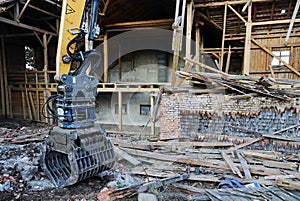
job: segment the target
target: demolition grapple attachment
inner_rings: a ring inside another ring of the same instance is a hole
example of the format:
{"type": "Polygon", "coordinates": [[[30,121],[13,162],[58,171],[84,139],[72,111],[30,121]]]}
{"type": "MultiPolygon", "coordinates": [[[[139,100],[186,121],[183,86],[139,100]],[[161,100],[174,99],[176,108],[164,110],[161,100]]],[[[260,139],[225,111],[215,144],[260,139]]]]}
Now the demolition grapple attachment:
{"type": "Polygon", "coordinates": [[[57,87],[58,94],[55,100],[55,113],[58,120],[58,125],[51,130],[48,137],[43,144],[42,167],[44,171],[57,187],[61,187],[71,185],[77,182],[95,175],[105,170],[111,169],[114,166],[115,158],[112,144],[106,136],[105,130],[99,125],[95,125],[94,121],[96,117],[95,110],[95,103],[96,89],[98,82],[97,77],[80,74],[75,76],[66,75],[62,75],[61,80],[57,87]]]}

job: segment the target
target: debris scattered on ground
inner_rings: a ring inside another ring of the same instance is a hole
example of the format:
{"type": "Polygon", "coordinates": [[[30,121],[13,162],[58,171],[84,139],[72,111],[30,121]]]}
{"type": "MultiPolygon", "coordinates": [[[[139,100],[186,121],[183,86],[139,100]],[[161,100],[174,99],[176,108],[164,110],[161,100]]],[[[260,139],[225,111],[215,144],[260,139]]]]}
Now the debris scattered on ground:
{"type": "MultiPolygon", "coordinates": [[[[269,151],[261,149],[257,150],[250,149],[253,142],[263,146],[273,142],[263,136],[253,139],[252,143],[238,144],[225,142],[201,142],[192,140],[183,142],[178,139],[163,141],[153,137],[149,138],[131,134],[117,134],[109,135],[116,149],[117,163],[113,170],[103,172],[97,176],[64,188],[56,188],[42,171],[40,162],[41,144],[49,129],[49,126],[36,126],[8,123],[6,128],[3,123],[0,129],[0,182],[1,200],[26,200],[30,199],[55,200],[140,200],[148,200],[153,201],[160,200],[231,200],[235,199],[252,200],[273,200],[279,197],[283,200],[299,200],[300,194],[299,181],[300,177],[299,166],[300,151],[269,151]],[[36,138],[35,142],[23,140],[36,138]],[[29,138],[31,134],[35,137],[29,138]]],[[[272,139],[277,141],[282,139],[272,139]]]]}

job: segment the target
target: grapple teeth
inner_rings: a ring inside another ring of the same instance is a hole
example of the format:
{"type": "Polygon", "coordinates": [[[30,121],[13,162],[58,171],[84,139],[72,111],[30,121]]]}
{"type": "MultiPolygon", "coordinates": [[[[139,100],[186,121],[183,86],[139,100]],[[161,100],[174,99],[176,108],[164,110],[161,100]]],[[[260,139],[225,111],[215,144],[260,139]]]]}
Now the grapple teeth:
{"type": "Polygon", "coordinates": [[[100,127],[94,127],[82,129],[71,130],[54,127],[49,136],[45,142],[43,148],[42,161],[43,165],[42,166],[44,171],[57,187],[69,186],[87,178],[91,177],[104,171],[113,168],[115,161],[115,157],[112,144],[109,139],[105,135],[105,131],[100,127]],[[73,135],[75,130],[77,133],[77,139],[72,139],[71,133],[73,135]]]}

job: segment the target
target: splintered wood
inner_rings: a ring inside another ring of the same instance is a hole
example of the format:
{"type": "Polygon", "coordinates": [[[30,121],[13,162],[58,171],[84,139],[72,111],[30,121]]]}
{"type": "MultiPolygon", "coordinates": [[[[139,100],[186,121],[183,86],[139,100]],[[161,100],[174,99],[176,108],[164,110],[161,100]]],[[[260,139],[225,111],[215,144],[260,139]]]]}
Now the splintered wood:
{"type": "Polygon", "coordinates": [[[180,142],[176,140],[151,142],[147,141],[137,141],[130,143],[133,146],[129,146],[118,139],[112,139],[115,145],[117,145],[123,154],[118,151],[118,155],[122,156],[132,164],[130,170],[132,174],[156,178],[163,178],[172,177],[184,173],[189,173],[190,177],[186,180],[196,182],[200,182],[203,187],[211,185],[215,188],[225,178],[233,178],[244,185],[256,182],[266,187],[277,186],[289,190],[300,190],[300,181],[299,162],[300,154],[296,152],[286,152],[258,150],[253,150],[247,149],[251,143],[264,142],[260,144],[265,145],[269,141],[261,137],[247,143],[238,145],[234,144],[227,144],[215,142],[207,144],[193,141],[185,142],[180,142]],[[136,158],[141,164],[134,162],[130,162],[132,157],[136,158]],[[124,153],[130,154],[130,158],[125,155],[124,153]],[[140,149],[144,146],[149,149],[140,149]],[[214,143],[218,146],[213,146],[214,143]]]}

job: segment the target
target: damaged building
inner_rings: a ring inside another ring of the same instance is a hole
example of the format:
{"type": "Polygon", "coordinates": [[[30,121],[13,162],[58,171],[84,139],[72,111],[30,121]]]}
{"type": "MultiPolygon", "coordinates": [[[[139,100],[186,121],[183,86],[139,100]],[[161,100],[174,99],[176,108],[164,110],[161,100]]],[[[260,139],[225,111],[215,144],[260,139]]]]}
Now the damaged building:
{"type": "Polygon", "coordinates": [[[125,199],[144,200],[300,200],[300,115],[300,71],[300,0],[179,0],[151,1],[105,0],[80,2],[64,0],[0,0],[0,116],[0,200],[25,199],[32,196],[46,200],[49,195],[56,200],[120,200],[125,199]],[[85,65],[90,65],[86,71],[92,78],[80,80],[79,84],[98,79],[95,88],[79,87],[84,92],[69,103],[62,94],[67,96],[76,86],[76,76],[82,75],[79,69],[85,65]],[[85,123],[62,119],[68,115],[65,108],[75,113],[80,110],[76,100],[85,97],[85,123]],[[100,129],[96,128],[112,145],[100,147],[102,137],[94,138],[94,133],[87,134],[90,122],[101,125],[100,129]],[[46,147],[56,144],[54,148],[66,147],[63,154],[55,154],[47,159],[46,147]],[[97,16],[94,29],[84,28],[92,25],[93,11],[97,16]],[[73,87],[70,91],[63,85],[69,82],[73,87]],[[69,26],[66,32],[62,31],[62,26],[69,26]],[[84,145],[93,147],[86,152],[84,145]],[[74,146],[73,157],[68,153],[74,146]],[[99,164],[102,159],[110,165],[99,164]],[[72,16],[82,9],[83,14],[72,16]],[[89,97],[91,91],[95,92],[95,97],[89,97]],[[87,64],[93,55],[97,58],[87,64]]]}

